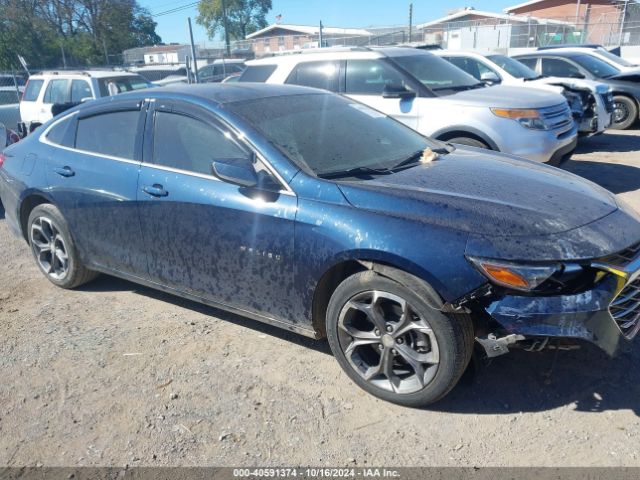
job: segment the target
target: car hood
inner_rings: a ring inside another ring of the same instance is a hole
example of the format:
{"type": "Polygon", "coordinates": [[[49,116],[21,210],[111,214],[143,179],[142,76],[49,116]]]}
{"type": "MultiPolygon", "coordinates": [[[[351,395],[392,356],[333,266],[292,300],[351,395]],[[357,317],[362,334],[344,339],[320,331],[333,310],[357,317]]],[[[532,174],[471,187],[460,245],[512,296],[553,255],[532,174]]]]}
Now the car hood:
{"type": "Polygon", "coordinates": [[[609,87],[605,84],[596,81],[585,79],[577,79],[566,77],[544,77],[542,78],[531,81],[531,83],[542,83],[552,85],[559,85],[573,89],[588,90],[595,93],[605,94],[609,91],[609,87]]]}
{"type": "Polygon", "coordinates": [[[624,71],[614,76],[608,77],[608,79],[629,82],[640,83],[640,70],[630,70],[628,71],[624,71]]]}
{"type": "Polygon", "coordinates": [[[447,99],[453,100],[459,103],[467,105],[498,108],[543,108],[558,105],[566,101],[562,94],[541,90],[527,89],[523,91],[523,87],[515,86],[497,85],[495,86],[464,91],[447,97],[447,99]]]}
{"type": "Polygon", "coordinates": [[[559,169],[505,155],[464,147],[435,161],[386,175],[378,175],[369,180],[338,182],[346,200],[356,207],[442,226],[483,236],[510,237],[524,237],[562,233],[588,224],[617,211],[617,205],[613,194],[593,183],[559,169]]]}

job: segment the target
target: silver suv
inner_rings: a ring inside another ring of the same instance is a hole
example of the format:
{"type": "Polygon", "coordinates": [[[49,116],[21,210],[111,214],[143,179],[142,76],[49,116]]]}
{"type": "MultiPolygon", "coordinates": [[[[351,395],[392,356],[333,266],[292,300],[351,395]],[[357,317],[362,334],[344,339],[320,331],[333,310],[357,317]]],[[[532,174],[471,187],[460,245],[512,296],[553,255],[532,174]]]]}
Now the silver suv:
{"type": "Polygon", "coordinates": [[[577,142],[577,129],[570,109],[564,97],[556,93],[503,85],[489,87],[443,59],[424,51],[410,48],[389,47],[385,48],[328,48],[310,52],[286,54],[247,62],[247,68],[238,81],[302,85],[328,90],[346,95],[397,119],[423,134],[440,140],[499,151],[542,162],[555,163],[574,150],[577,142]]]}

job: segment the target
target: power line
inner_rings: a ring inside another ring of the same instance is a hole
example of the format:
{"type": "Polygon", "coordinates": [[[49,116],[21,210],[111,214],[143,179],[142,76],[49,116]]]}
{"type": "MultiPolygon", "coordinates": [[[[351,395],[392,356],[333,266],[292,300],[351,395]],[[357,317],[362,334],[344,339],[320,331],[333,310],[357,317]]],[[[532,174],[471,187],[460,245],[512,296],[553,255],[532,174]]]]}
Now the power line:
{"type": "Polygon", "coordinates": [[[184,5],[160,12],[150,15],[154,18],[161,16],[163,16],[172,14],[187,10],[193,7],[198,5],[200,2],[191,2],[191,3],[184,5]]]}

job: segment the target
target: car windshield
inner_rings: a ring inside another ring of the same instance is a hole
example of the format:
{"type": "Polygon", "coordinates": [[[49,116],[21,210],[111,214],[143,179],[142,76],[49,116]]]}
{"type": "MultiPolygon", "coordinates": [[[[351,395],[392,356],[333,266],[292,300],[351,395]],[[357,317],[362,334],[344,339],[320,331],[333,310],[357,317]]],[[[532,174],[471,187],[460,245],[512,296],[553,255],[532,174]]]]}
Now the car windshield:
{"type": "Polygon", "coordinates": [[[607,58],[617,64],[626,67],[636,67],[638,66],[604,49],[600,48],[597,49],[597,53],[602,56],[607,58]]]}
{"type": "Polygon", "coordinates": [[[129,76],[121,76],[109,78],[102,78],[98,79],[98,82],[101,96],[108,96],[112,94],[109,90],[109,84],[113,85],[113,88],[117,90],[117,93],[120,93],[152,87],[152,84],[139,75],[131,75],[129,76]]]}
{"type": "Polygon", "coordinates": [[[536,72],[517,60],[503,55],[490,55],[486,57],[514,77],[529,80],[537,79],[539,76],[536,72]]]}
{"type": "Polygon", "coordinates": [[[305,94],[273,97],[229,104],[229,109],[249,123],[270,142],[301,168],[313,171],[317,176],[349,176],[359,170],[392,168],[415,157],[417,162],[425,148],[440,146],[385,115],[364,105],[345,98],[329,94],[305,94]]]}
{"type": "Polygon", "coordinates": [[[484,84],[462,70],[445,60],[432,54],[400,56],[390,57],[392,61],[396,63],[424,85],[434,91],[442,93],[452,93],[459,91],[482,87],[484,84]]]}
{"type": "Polygon", "coordinates": [[[574,61],[598,78],[607,78],[619,74],[621,71],[615,67],[594,56],[586,54],[576,55],[571,57],[574,61]]]}

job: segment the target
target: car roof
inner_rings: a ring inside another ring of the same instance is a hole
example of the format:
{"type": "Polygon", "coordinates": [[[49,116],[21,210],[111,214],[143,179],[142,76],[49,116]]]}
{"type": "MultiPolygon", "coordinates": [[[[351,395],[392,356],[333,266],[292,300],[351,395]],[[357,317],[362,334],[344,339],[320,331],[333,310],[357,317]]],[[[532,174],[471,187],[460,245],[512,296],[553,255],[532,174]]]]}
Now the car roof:
{"type": "Polygon", "coordinates": [[[406,56],[413,55],[433,55],[431,52],[410,47],[326,47],[328,48],[300,50],[288,52],[245,62],[250,66],[254,65],[293,64],[306,61],[322,60],[363,59],[406,56]]]}
{"type": "Polygon", "coordinates": [[[31,75],[31,78],[49,78],[53,77],[66,78],[77,77],[100,78],[105,78],[124,77],[138,75],[134,72],[108,70],[86,70],[82,71],[46,71],[31,75]]]}
{"type": "Polygon", "coordinates": [[[97,106],[107,104],[113,101],[129,99],[140,100],[152,97],[158,99],[168,100],[172,99],[179,100],[193,100],[199,103],[207,103],[217,106],[239,102],[268,98],[297,95],[320,94],[331,95],[328,91],[321,90],[307,87],[247,82],[240,84],[236,83],[192,84],[179,84],[149,89],[144,89],[120,94],[92,101],[86,105],[97,106]]]}
{"type": "Polygon", "coordinates": [[[559,49],[539,50],[517,54],[513,55],[513,57],[536,56],[536,57],[549,56],[567,57],[571,54],[574,55],[578,54],[583,55],[591,55],[593,50],[585,48],[557,48],[559,49]]]}

